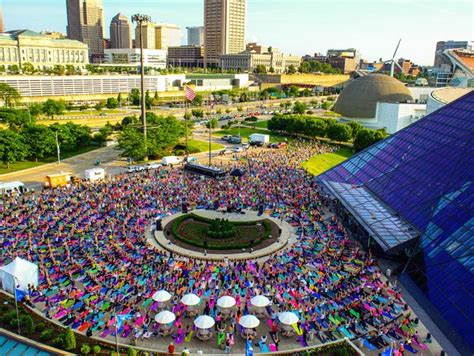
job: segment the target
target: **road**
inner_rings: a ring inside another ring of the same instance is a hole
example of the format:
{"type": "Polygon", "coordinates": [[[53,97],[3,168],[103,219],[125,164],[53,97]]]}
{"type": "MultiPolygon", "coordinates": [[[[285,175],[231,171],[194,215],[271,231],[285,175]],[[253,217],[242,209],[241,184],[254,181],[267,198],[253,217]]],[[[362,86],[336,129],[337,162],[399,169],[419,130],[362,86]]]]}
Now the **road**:
{"type": "Polygon", "coordinates": [[[95,168],[96,159],[101,161],[101,167],[105,168],[107,173],[113,175],[125,171],[126,160],[120,157],[120,151],[116,149],[116,145],[102,148],[76,156],[66,159],[59,164],[53,163],[26,170],[0,175],[0,181],[5,182],[20,180],[29,188],[37,189],[43,186],[45,175],[54,174],[64,172],[69,172],[76,176],[83,177],[85,169],[95,168]]]}

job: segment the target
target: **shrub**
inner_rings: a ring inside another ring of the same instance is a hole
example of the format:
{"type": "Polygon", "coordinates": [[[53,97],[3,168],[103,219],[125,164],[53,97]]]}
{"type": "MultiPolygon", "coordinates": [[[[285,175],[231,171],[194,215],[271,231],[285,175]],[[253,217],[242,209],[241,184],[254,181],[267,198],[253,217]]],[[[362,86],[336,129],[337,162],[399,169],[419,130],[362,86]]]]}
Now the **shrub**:
{"type": "Polygon", "coordinates": [[[39,323],[35,326],[35,330],[36,332],[40,332],[44,331],[46,326],[45,325],[45,324],[41,322],[39,323]]]}
{"type": "Polygon", "coordinates": [[[96,355],[100,353],[101,349],[102,348],[98,345],[94,345],[92,348],[93,353],[96,355]]]}
{"type": "Polygon", "coordinates": [[[64,339],[64,347],[66,351],[74,350],[76,347],[76,338],[74,333],[71,328],[66,329],[66,333],[64,339]]]}
{"type": "Polygon", "coordinates": [[[0,319],[3,323],[10,323],[12,319],[14,319],[16,323],[16,312],[14,309],[13,311],[9,311],[9,312],[1,316],[0,319]]]}
{"type": "Polygon", "coordinates": [[[39,338],[42,340],[47,340],[51,339],[54,332],[52,329],[46,329],[42,331],[41,332],[39,338]]]}
{"type": "Polygon", "coordinates": [[[127,355],[130,356],[135,356],[137,355],[137,351],[134,349],[130,347],[129,347],[127,351],[127,355]]]}
{"type": "Polygon", "coordinates": [[[87,344],[82,344],[81,348],[80,350],[81,354],[86,355],[90,353],[91,351],[91,347],[87,344]]]}
{"type": "Polygon", "coordinates": [[[61,334],[61,335],[55,338],[51,341],[53,345],[58,347],[61,348],[64,346],[64,334],[61,334]]]}
{"type": "Polygon", "coordinates": [[[33,333],[35,329],[32,317],[29,315],[23,315],[21,316],[20,317],[20,323],[23,329],[29,334],[33,333]]]}

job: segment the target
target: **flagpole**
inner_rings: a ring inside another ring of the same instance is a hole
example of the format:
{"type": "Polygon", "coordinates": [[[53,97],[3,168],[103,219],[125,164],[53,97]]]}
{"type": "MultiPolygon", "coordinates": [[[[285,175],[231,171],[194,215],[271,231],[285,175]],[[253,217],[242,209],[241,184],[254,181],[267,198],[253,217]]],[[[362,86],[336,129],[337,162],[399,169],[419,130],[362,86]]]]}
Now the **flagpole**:
{"type": "Polygon", "coordinates": [[[115,337],[116,349],[117,355],[120,355],[119,349],[118,338],[118,332],[117,323],[118,319],[117,321],[117,315],[115,311],[114,313],[115,321],[114,326],[115,324],[115,337]]]}
{"type": "Polygon", "coordinates": [[[20,323],[19,316],[19,312],[17,298],[17,277],[13,275],[12,275],[14,279],[15,283],[14,290],[14,296],[15,304],[17,319],[18,334],[21,335],[20,323]]]}

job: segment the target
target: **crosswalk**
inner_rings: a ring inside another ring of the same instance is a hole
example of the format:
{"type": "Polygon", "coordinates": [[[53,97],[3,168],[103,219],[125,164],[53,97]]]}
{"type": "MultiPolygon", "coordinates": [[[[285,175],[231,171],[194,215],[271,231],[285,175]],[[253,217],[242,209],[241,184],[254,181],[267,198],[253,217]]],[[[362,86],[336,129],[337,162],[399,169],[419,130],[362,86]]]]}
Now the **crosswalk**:
{"type": "Polygon", "coordinates": [[[0,335],[0,355],[5,356],[46,356],[53,355],[49,353],[23,343],[18,342],[3,335],[0,335]]]}

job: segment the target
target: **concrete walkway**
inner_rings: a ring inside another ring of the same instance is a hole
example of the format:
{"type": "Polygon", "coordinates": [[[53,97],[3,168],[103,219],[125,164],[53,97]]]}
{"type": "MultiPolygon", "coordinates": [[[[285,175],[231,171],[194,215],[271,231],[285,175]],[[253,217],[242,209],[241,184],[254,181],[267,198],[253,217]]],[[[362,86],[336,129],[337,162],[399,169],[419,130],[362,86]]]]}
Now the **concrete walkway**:
{"type": "MultiPolygon", "coordinates": [[[[245,214],[231,213],[224,213],[216,211],[206,210],[195,210],[190,213],[206,218],[213,219],[217,218],[237,222],[270,220],[282,229],[279,241],[269,246],[252,252],[234,253],[217,253],[213,251],[206,254],[202,252],[194,251],[172,244],[165,236],[163,231],[154,231],[154,235],[155,241],[160,248],[180,255],[185,257],[216,261],[223,261],[227,259],[237,260],[258,259],[268,256],[284,248],[291,246],[296,240],[295,230],[292,226],[285,222],[265,214],[259,216],[256,211],[246,210],[245,214]]],[[[164,227],[171,221],[183,215],[183,213],[179,213],[163,218],[162,225],[164,227]]],[[[155,246],[157,244],[150,242],[155,246]]]]}

